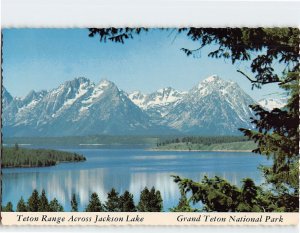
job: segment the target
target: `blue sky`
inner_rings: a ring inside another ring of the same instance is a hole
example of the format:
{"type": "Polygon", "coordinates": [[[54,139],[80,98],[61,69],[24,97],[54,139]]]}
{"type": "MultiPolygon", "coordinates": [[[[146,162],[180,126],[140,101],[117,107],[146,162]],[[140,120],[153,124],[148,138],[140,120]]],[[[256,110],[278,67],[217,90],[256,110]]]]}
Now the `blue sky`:
{"type": "Polygon", "coordinates": [[[97,83],[102,79],[112,80],[119,88],[128,92],[139,90],[145,93],[150,93],[160,88],[169,86],[182,91],[188,90],[199,82],[212,74],[216,74],[225,79],[235,81],[249,94],[256,100],[267,97],[271,94],[281,92],[277,85],[266,85],[263,89],[251,91],[251,83],[235,71],[239,68],[249,74],[249,62],[239,62],[233,66],[229,60],[208,58],[206,54],[214,48],[206,47],[197,58],[187,57],[179,48],[197,48],[197,44],[183,36],[176,36],[175,32],[171,30],[166,31],[154,30],[128,41],[124,44],[109,43],[100,43],[97,37],[89,38],[87,29],[4,29],[3,34],[3,84],[13,96],[23,97],[31,90],[49,90],[56,87],[65,81],[84,76],[97,83]]]}

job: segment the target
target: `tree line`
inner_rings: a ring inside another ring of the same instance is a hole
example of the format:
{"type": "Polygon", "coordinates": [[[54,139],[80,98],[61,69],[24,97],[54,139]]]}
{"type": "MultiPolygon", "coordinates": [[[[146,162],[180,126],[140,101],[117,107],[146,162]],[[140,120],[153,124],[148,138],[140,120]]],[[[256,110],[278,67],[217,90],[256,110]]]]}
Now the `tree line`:
{"type": "Polygon", "coordinates": [[[85,161],[86,159],[85,157],[76,153],[61,151],[45,149],[32,149],[22,148],[16,143],[14,147],[3,147],[2,166],[3,168],[14,167],[38,167],[53,166],[60,162],[74,162],[85,161]]]}
{"type": "MultiPolygon", "coordinates": [[[[150,190],[146,187],[141,191],[139,203],[136,206],[134,202],[133,195],[129,191],[125,191],[121,196],[113,187],[107,195],[107,200],[104,202],[101,201],[97,193],[93,192],[90,197],[88,205],[85,207],[84,211],[89,212],[137,212],[135,211],[144,212],[161,212],[163,209],[163,202],[160,191],[156,190],[153,186],[150,190]]],[[[17,205],[15,212],[63,212],[64,210],[63,206],[60,204],[56,198],[50,201],[47,198],[45,190],[42,190],[40,195],[36,189],[32,191],[32,195],[28,199],[26,203],[22,196],[17,205]]],[[[71,212],[78,212],[78,199],[75,194],[72,194],[71,203],[71,212]]],[[[6,206],[2,206],[2,212],[14,212],[13,204],[9,201],[6,206]]]]}
{"type": "Polygon", "coordinates": [[[163,146],[170,144],[182,143],[191,144],[200,144],[209,146],[209,145],[213,144],[228,143],[235,142],[239,142],[250,141],[247,137],[243,136],[187,136],[183,137],[178,137],[170,139],[163,140],[158,142],[156,147],[163,146]]]}

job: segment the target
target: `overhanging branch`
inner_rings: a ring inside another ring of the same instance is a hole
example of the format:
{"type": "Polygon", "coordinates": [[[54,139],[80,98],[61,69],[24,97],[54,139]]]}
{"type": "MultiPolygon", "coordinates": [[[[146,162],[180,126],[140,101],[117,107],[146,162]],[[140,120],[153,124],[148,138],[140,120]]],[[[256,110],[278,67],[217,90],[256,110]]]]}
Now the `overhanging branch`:
{"type": "Polygon", "coordinates": [[[260,84],[264,85],[262,84],[277,83],[282,83],[280,82],[282,81],[278,80],[262,81],[256,80],[253,79],[242,71],[240,70],[238,70],[236,71],[240,73],[247,78],[251,83],[256,83],[260,84]]]}

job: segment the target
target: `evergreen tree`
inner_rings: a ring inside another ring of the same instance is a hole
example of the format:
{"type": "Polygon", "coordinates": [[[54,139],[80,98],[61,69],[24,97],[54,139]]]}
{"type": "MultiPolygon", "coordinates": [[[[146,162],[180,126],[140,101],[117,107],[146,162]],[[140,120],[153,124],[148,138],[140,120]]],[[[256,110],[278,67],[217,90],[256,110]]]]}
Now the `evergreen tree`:
{"type": "Polygon", "coordinates": [[[43,188],[41,195],[39,199],[38,212],[48,212],[49,210],[49,202],[46,196],[45,190],[43,188]]]}
{"type": "Polygon", "coordinates": [[[49,210],[47,211],[52,212],[62,212],[64,211],[63,207],[58,201],[55,197],[51,202],[50,200],[49,206],[49,210]]]}
{"type": "Polygon", "coordinates": [[[119,200],[120,202],[120,211],[123,212],[135,212],[136,210],[135,203],[134,205],[133,195],[126,190],[123,195],[121,195],[119,200]]]}
{"type": "Polygon", "coordinates": [[[21,198],[17,205],[17,210],[15,211],[20,212],[27,212],[28,210],[28,208],[22,196],[21,198]]]}
{"type": "Polygon", "coordinates": [[[170,208],[170,211],[173,212],[195,212],[198,210],[191,207],[187,198],[184,192],[182,191],[181,190],[181,195],[178,205],[176,207],[170,208]]]}
{"type": "Polygon", "coordinates": [[[75,194],[72,195],[71,204],[71,212],[78,212],[78,205],[77,201],[76,196],[75,194]]]}
{"type": "Polygon", "coordinates": [[[108,212],[120,212],[120,201],[119,194],[113,187],[112,189],[108,194],[107,201],[105,203],[105,210],[108,212]]]}
{"type": "Polygon", "coordinates": [[[31,196],[29,197],[28,202],[28,211],[31,212],[38,212],[39,206],[39,194],[37,190],[35,188],[31,196]]]}
{"type": "Polygon", "coordinates": [[[155,191],[155,189],[153,186],[152,188],[149,192],[149,190],[146,186],[142,191],[140,196],[140,200],[137,207],[138,211],[143,212],[161,212],[163,207],[162,202],[162,198],[160,192],[161,191],[155,191]]]}
{"type": "Polygon", "coordinates": [[[5,212],[13,212],[13,206],[11,202],[8,202],[6,206],[4,207],[2,207],[2,211],[5,212]]]}
{"type": "Polygon", "coordinates": [[[92,193],[90,199],[88,206],[86,208],[86,212],[104,212],[104,209],[101,203],[97,193],[92,193]]]}
{"type": "Polygon", "coordinates": [[[288,103],[283,109],[273,109],[272,111],[268,111],[257,105],[250,106],[256,113],[257,118],[252,118],[252,123],[255,124],[258,131],[246,129],[241,129],[245,135],[257,142],[258,146],[254,151],[273,159],[273,163],[272,166],[263,166],[262,170],[267,182],[273,185],[273,190],[276,195],[276,202],[279,208],[285,207],[285,211],[299,211],[299,73],[290,73],[286,76],[293,81],[280,85],[289,93],[290,97],[288,103]]]}

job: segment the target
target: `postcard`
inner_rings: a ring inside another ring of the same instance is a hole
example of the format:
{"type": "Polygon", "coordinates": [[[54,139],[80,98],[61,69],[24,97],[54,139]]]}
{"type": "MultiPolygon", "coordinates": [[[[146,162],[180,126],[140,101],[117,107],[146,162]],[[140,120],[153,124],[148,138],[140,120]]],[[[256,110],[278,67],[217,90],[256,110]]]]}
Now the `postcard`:
{"type": "Polygon", "coordinates": [[[298,225],[299,206],[299,28],[289,27],[113,27],[94,28],[6,28],[2,30],[2,145],[1,162],[2,182],[1,219],[3,225],[57,225],[62,226],[91,225],[95,226],[116,225],[298,225]]]}

